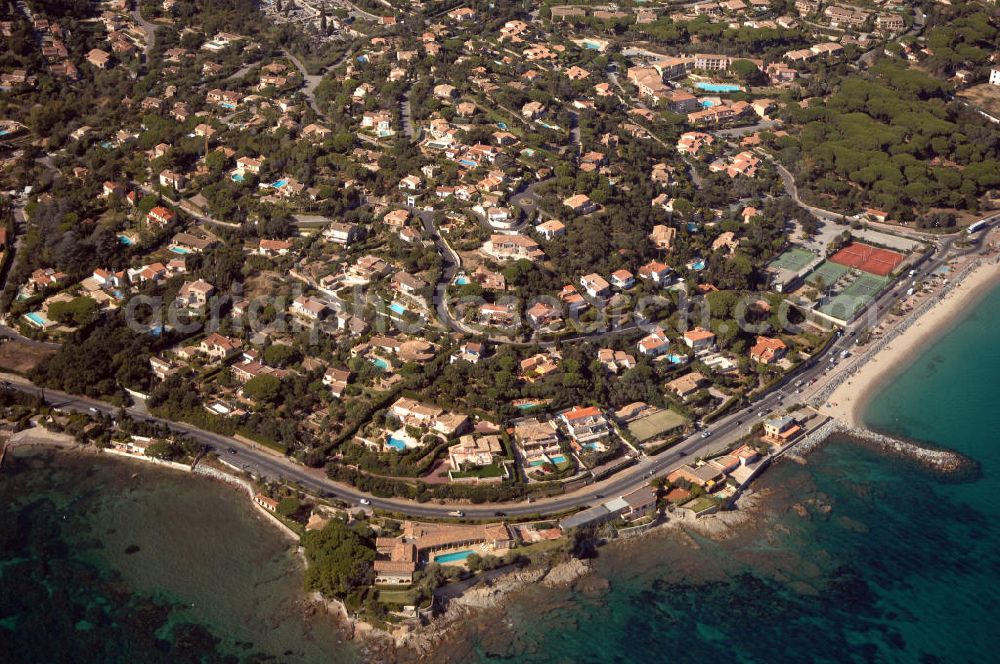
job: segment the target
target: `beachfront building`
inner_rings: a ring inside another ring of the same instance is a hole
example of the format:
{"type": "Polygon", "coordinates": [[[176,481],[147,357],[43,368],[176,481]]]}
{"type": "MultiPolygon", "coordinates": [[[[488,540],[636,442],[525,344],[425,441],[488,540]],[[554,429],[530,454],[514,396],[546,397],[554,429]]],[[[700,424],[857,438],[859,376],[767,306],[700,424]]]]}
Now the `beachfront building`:
{"type": "Polygon", "coordinates": [[[397,537],[380,537],[376,539],[377,559],[374,564],[376,573],[376,583],[399,585],[412,583],[412,575],[420,564],[430,562],[442,564],[464,564],[466,558],[473,554],[484,555],[507,551],[515,545],[513,538],[505,523],[480,524],[474,525],[403,521],[402,534],[397,537]]]}
{"type": "Polygon", "coordinates": [[[783,446],[798,437],[803,432],[802,428],[792,416],[787,415],[783,417],[766,420],[763,425],[764,429],[764,439],[768,442],[779,446],[783,446]]]}

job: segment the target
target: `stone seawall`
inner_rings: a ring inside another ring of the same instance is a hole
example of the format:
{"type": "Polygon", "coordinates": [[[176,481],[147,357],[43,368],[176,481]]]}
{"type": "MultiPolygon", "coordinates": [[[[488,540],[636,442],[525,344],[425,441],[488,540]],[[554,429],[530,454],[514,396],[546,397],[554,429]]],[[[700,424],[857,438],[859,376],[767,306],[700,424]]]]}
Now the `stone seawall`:
{"type": "Polygon", "coordinates": [[[869,445],[889,454],[893,454],[911,459],[929,468],[946,473],[968,472],[978,469],[978,463],[966,456],[950,450],[938,449],[911,441],[884,434],[860,427],[841,426],[838,431],[858,442],[869,445]]]}
{"type": "Polygon", "coordinates": [[[854,441],[877,449],[885,453],[907,458],[931,469],[948,474],[974,471],[978,469],[978,463],[970,458],[955,451],[937,448],[921,443],[881,433],[862,427],[849,426],[837,420],[831,420],[786,451],[790,454],[804,455],[823,444],[832,434],[840,434],[854,441]]]}

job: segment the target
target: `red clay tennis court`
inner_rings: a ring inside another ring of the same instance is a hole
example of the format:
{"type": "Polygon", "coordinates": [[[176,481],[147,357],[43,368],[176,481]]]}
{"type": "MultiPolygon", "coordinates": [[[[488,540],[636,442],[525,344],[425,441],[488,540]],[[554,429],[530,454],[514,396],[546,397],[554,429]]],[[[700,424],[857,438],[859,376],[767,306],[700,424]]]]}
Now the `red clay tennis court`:
{"type": "Polygon", "coordinates": [[[884,277],[894,270],[905,258],[904,254],[855,242],[845,247],[828,259],[835,263],[854,268],[873,274],[884,277]]]}

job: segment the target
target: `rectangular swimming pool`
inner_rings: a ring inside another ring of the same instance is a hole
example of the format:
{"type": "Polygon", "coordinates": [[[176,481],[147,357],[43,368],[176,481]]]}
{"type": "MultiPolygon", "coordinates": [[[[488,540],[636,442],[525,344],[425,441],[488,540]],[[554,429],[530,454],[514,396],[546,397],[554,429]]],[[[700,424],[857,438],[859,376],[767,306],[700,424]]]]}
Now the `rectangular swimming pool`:
{"type": "Polygon", "coordinates": [[[393,302],[393,303],[389,305],[389,309],[396,313],[401,315],[405,313],[406,311],[405,307],[401,304],[397,302],[393,302]]]}
{"type": "Polygon", "coordinates": [[[710,92],[723,93],[729,93],[738,92],[742,90],[741,86],[733,84],[727,84],[711,83],[699,82],[694,85],[699,89],[710,92]]]}
{"type": "Polygon", "coordinates": [[[30,312],[32,313],[25,314],[25,318],[40,328],[44,327],[48,322],[41,314],[34,312],[30,312]]]}
{"type": "Polygon", "coordinates": [[[434,558],[434,562],[443,563],[463,561],[476,551],[471,550],[460,551],[439,555],[434,558]]]}

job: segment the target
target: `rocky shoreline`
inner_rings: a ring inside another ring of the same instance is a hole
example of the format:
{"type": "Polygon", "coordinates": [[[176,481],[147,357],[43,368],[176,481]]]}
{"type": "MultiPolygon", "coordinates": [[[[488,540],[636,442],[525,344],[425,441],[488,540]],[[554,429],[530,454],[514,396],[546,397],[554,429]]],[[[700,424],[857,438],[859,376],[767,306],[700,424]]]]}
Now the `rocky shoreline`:
{"type": "Polygon", "coordinates": [[[502,610],[512,593],[537,584],[553,588],[573,585],[590,573],[591,567],[588,561],[573,558],[553,565],[538,565],[512,572],[478,584],[463,592],[461,596],[449,600],[445,611],[424,627],[402,628],[389,632],[347,618],[342,606],[334,608],[350,624],[353,638],[363,640],[365,654],[377,661],[400,661],[414,658],[418,661],[433,659],[434,653],[472,617],[481,619],[483,615],[502,610]]]}
{"type": "MultiPolygon", "coordinates": [[[[356,638],[365,640],[365,650],[380,661],[400,661],[415,657],[417,661],[431,660],[442,645],[455,636],[465,622],[474,617],[480,620],[491,612],[500,612],[515,592],[540,584],[550,588],[573,587],[586,592],[606,590],[608,581],[593,575],[590,561],[571,559],[551,566],[543,564],[523,569],[481,582],[448,601],[445,611],[425,626],[402,628],[391,633],[354,622],[352,630],[356,638]]],[[[683,545],[697,549],[703,546],[695,537],[718,541],[734,537],[738,529],[756,523],[767,506],[767,491],[750,490],[740,496],[734,509],[722,511],[699,518],[689,511],[677,509],[670,512],[666,521],[633,538],[604,542],[605,546],[624,547],[642,545],[652,536],[670,534],[683,545]]],[[[792,459],[807,464],[804,456],[821,446],[834,434],[885,453],[901,457],[941,474],[962,475],[979,469],[975,461],[954,451],[939,449],[832,420],[824,428],[795,447],[792,459]]],[[[791,507],[802,517],[809,516],[805,504],[799,503],[791,507]]],[[[827,513],[833,508],[825,503],[812,506],[821,513],[827,513]]]]}

